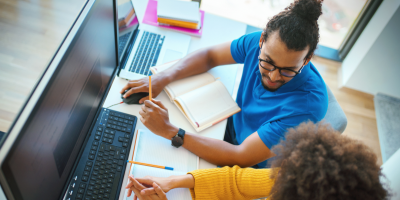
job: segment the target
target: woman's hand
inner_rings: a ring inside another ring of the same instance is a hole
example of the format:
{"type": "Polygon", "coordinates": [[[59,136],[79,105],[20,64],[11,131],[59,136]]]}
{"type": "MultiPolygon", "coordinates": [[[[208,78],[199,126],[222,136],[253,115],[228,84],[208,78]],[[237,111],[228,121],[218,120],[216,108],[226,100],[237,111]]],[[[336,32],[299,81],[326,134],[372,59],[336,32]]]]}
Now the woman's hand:
{"type": "MultiPolygon", "coordinates": [[[[155,192],[149,195],[142,195],[140,192],[147,188],[146,187],[140,183],[131,175],[129,177],[130,181],[126,187],[128,190],[129,188],[127,196],[130,197],[133,191],[135,193],[135,197],[134,200],[138,200],[136,199],[139,198],[139,200],[168,200],[165,193],[161,188],[156,182],[153,182],[151,185],[153,188],[151,190],[155,192]]],[[[146,185],[149,186],[151,186],[150,185],[146,185]]]]}

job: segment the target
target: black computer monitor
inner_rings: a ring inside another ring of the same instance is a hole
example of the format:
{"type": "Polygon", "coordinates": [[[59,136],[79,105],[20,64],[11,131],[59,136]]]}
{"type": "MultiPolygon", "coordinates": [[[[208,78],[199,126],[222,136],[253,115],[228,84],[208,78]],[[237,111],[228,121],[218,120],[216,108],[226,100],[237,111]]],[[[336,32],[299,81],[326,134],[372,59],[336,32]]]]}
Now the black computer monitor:
{"type": "Polygon", "coordinates": [[[65,39],[58,50],[9,131],[0,151],[0,179],[2,187],[8,199],[38,200],[49,199],[62,199],[72,172],[93,122],[101,107],[118,67],[117,37],[118,33],[118,28],[116,24],[116,0],[89,0],[85,4],[65,39]]]}

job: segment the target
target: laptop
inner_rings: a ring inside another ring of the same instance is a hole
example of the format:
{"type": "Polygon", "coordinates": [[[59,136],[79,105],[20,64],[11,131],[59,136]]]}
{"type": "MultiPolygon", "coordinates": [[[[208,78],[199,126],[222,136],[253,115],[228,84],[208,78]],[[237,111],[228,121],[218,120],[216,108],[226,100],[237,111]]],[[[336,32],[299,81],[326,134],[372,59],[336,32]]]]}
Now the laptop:
{"type": "Polygon", "coordinates": [[[136,15],[131,24],[132,36],[130,40],[126,45],[121,55],[121,70],[118,77],[130,80],[139,79],[151,75],[149,68],[153,66],[162,64],[174,60],[182,58],[187,54],[190,43],[191,37],[187,35],[167,30],[160,28],[144,26],[141,27],[138,19],[136,15]]]}
{"type": "Polygon", "coordinates": [[[127,162],[130,153],[136,125],[137,117],[128,113],[119,112],[102,107],[112,83],[120,67],[118,55],[118,30],[116,12],[116,0],[88,0],[54,56],[1,143],[0,158],[0,183],[6,197],[10,200],[41,200],[45,199],[82,200],[96,199],[109,200],[119,199],[121,191],[125,191],[122,185],[125,175],[130,170],[127,162]]]}

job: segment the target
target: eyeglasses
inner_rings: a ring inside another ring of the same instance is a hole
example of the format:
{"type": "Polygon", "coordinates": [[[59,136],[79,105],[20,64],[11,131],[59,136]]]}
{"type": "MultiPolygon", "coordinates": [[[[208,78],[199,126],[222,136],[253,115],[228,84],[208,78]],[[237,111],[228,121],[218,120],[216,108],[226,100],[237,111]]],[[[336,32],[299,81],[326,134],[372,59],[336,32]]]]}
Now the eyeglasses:
{"type": "Polygon", "coordinates": [[[273,71],[277,69],[279,70],[279,72],[282,76],[289,77],[294,77],[299,74],[300,74],[302,69],[304,68],[304,64],[305,64],[306,60],[305,61],[303,64],[303,66],[298,70],[300,71],[295,71],[293,70],[280,67],[278,67],[274,65],[268,61],[264,60],[260,58],[261,53],[261,49],[260,47],[260,51],[258,59],[259,59],[259,66],[264,69],[268,71],[273,71]]]}

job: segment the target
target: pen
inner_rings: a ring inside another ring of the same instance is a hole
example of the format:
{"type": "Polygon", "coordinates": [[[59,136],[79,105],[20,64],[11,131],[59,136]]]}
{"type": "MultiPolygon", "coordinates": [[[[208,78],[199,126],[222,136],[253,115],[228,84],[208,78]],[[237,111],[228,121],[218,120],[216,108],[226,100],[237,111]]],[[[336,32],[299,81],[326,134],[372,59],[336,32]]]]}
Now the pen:
{"type": "Polygon", "coordinates": [[[170,170],[173,170],[173,168],[171,167],[156,165],[144,163],[140,162],[132,161],[127,160],[128,163],[137,164],[147,166],[158,168],[170,170]]]}
{"type": "Polygon", "coordinates": [[[151,76],[149,76],[149,100],[152,101],[152,91],[151,80],[151,76]]]}

